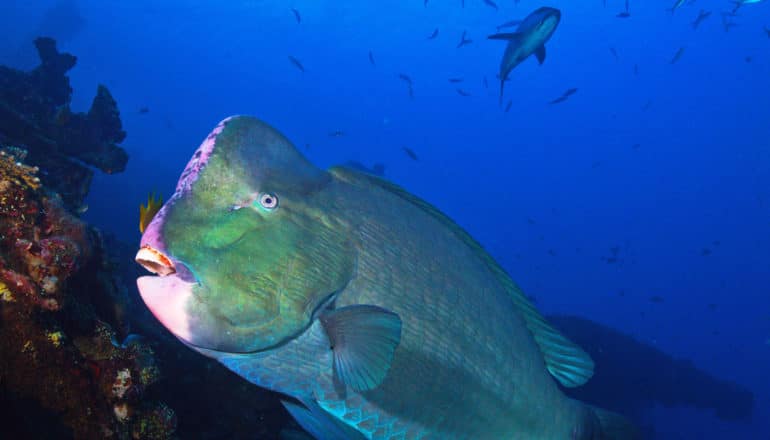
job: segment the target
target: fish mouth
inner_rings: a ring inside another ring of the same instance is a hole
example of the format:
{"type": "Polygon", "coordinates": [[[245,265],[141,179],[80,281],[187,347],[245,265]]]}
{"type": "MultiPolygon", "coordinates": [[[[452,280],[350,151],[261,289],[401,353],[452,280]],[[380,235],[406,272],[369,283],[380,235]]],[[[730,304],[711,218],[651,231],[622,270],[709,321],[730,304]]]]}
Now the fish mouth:
{"type": "Polygon", "coordinates": [[[160,276],[166,276],[174,274],[177,272],[175,265],[169,257],[162,252],[148,245],[145,245],[140,248],[135,257],[135,261],[150,272],[160,276]]]}

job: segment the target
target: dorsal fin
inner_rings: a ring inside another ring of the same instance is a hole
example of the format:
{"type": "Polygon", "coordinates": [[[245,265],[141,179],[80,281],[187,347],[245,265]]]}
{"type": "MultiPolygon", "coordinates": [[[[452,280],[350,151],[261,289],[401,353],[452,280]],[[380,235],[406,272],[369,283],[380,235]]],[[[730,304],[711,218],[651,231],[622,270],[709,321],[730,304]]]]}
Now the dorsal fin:
{"type": "Polygon", "coordinates": [[[328,171],[335,176],[345,181],[362,181],[373,184],[406,200],[430,215],[443,225],[447,227],[461,240],[474,250],[477,255],[493,273],[503,287],[510,295],[520,315],[524,320],[540,349],[549,372],[565,387],[576,387],[585,383],[592,377],[594,364],[589,355],[578,346],[569,340],[547,322],[503,268],[485,251],[483,247],[462,228],[435,207],[397,185],[379,177],[362,173],[346,167],[338,166],[328,171]]]}

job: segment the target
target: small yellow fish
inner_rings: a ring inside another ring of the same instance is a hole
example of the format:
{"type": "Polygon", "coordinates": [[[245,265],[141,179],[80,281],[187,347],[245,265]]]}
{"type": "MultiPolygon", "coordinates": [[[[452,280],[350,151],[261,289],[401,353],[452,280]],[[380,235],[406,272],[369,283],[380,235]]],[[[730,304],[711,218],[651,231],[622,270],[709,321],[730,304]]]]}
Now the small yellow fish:
{"type": "Polygon", "coordinates": [[[147,206],[140,204],[140,212],[139,227],[140,233],[143,233],[146,228],[159,210],[163,204],[162,196],[156,198],[155,194],[151,193],[148,196],[147,206]]]}

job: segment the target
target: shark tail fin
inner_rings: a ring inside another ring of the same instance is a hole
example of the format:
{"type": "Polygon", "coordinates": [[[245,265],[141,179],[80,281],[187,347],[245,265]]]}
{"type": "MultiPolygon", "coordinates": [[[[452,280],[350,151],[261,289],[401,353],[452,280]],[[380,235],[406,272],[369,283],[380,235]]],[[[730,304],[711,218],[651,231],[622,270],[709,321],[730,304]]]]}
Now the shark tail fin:
{"type": "Polygon", "coordinates": [[[499,106],[500,105],[502,105],[504,92],[504,85],[505,79],[501,78],[500,83],[499,106]]]}
{"type": "Polygon", "coordinates": [[[636,426],[631,423],[627,418],[619,414],[589,405],[588,406],[596,417],[599,423],[602,435],[600,438],[611,440],[641,440],[641,433],[636,426]]]}

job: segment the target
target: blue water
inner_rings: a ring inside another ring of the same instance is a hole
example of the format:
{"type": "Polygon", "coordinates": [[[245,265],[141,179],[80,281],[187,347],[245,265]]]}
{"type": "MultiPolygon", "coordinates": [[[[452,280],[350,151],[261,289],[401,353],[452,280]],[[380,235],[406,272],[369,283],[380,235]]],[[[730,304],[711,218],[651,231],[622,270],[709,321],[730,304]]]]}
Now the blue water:
{"type": "MultiPolygon", "coordinates": [[[[54,21],[41,30],[59,39],[59,49],[78,55],[78,64],[71,72],[74,110],[86,111],[98,83],[107,85],[117,101],[128,137],[123,144],[131,157],[125,173],[95,176],[86,219],[128,241],[138,241],[138,206],[152,189],[168,197],[190,155],[218,121],[232,114],[254,114],[280,129],[320,167],[352,160],[386,164],[386,176],[439,207],[480,240],[546,312],[581,315],[624,331],[673,355],[690,359],[705,371],[748,387],[756,396],[754,419],[740,423],[722,422],[703,410],[658,408],[650,415],[661,438],[768,438],[770,434],[770,233],[770,39],[762,28],[770,25],[770,2],[742,7],[730,32],[724,31],[719,12],[733,8],[727,1],[698,0],[669,14],[670,1],[631,1],[629,18],[616,18],[623,1],[548,2],[498,0],[499,12],[477,0],[436,0],[351,1],[119,1],[83,0],[76,2],[85,23],[74,30],[54,21]],[[500,24],[545,5],[562,9],[562,22],[547,46],[545,64],[529,58],[511,73],[502,107],[512,99],[509,113],[498,105],[498,65],[506,43],[485,39],[500,24]],[[701,8],[713,12],[696,31],[690,26],[701,8]],[[570,87],[579,89],[563,103],[548,105],[570,87]],[[414,99],[410,99],[400,72],[413,78],[414,99]],[[463,30],[474,43],[456,49],[463,30]],[[616,245],[622,262],[606,263],[616,245]],[[288,61],[289,54],[302,62],[304,74],[288,61]],[[401,147],[415,151],[420,161],[408,159],[401,147]],[[669,62],[681,46],[685,49],[678,63],[669,62]],[[302,21],[298,25],[290,7],[300,10],[302,21]],[[449,77],[464,77],[462,84],[449,84],[449,77]],[[436,27],[440,33],[434,41],[426,39],[436,27]],[[457,86],[472,96],[460,96],[457,86]],[[345,136],[328,136],[339,129],[345,136]]],[[[4,31],[0,63],[31,68],[37,63],[31,41],[46,10],[56,1],[4,1],[0,22],[4,31]]]]}

